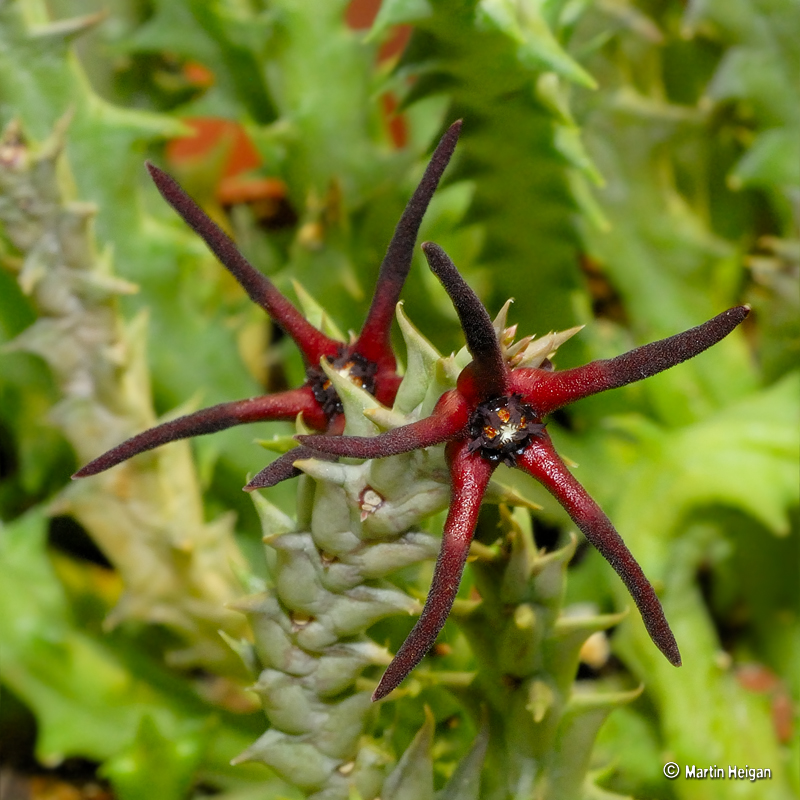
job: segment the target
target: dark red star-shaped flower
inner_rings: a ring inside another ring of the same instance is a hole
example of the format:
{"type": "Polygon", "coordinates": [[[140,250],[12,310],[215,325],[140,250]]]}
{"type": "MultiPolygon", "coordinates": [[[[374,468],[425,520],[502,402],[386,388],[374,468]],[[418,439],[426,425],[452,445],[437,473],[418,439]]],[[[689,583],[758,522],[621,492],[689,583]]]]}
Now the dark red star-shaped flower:
{"type": "Polygon", "coordinates": [[[553,371],[546,360],[540,368],[508,366],[488,313],[442,249],[431,242],[421,245],[431,268],[443,284],[457,311],[473,361],[459,375],[456,388],[443,394],[429,417],[373,437],[298,436],[303,444],[325,454],[361,458],[380,458],[447,442],[445,453],[452,481],[452,497],[432,585],[421,616],[382,677],[372,699],[382,699],[402,681],[431,648],[453,605],[469,550],[483,496],[493,472],[500,462],[519,468],[537,479],[560,503],[589,541],[600,551],[623,580],[639,610],[652,640],[673,665],[681,665],[679,649],[651,584],[606,515],[573,476],[556,453],[542,420],[546,415],[576,400],[646,378],[698,355],[730,333],[750,313],[747,306],[734,307],[695,328],[633,350],[621,356],[562,371],[553,371]]]}
{"type": "MultiPolygon", "coordinates": [[[[401,216],[381,265],[376,288],[366,320],[358,337],[350,343],[334,340],[312,326],[269,280],[246,260],[231,240],[180,187],[174,179],[150,163],[146,165],[153,180],[164,198],[203,240],[249,295],[298,345],[306,367],[307,380],[300,388],[280,393],[220,404],[164,423],[135,436],[100,456],[75,473],[74,478],[89,477],[110,468],[136,455],[172,441],[220,431],[239,424],[271,420],[293,420],[301,413],[306,424],[313,429],[337,436],[344,428],[344,417],[340,400],[320,364],[323,358],[334,368],[371,393],[382,403],[392,404],[401,380],[396,371],[396,361],[390,342],[391,323],[401,289],[409,271],[417,235],[424,214],[455,148],[462,123],[457,120],[442,137],[418,186],[401,216]]],[[[293,466],[294,461],[315,455],[301,446],[278,458],[256,476],[245,488],[249,490],[268,487],[300,473],[293,466]]]]}

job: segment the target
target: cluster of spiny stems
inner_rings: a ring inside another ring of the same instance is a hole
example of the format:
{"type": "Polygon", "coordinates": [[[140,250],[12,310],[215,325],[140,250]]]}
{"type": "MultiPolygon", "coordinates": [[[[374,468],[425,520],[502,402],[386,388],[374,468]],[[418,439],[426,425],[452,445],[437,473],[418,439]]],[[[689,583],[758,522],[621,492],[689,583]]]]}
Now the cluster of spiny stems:
{"type": "MultiPolygon", "coordinates": [[[[335,341],[310,325],[293,305],[239,253],[232,241],[167,174],[150,164],[149,171],[163,197],[201,237],[252,298],[297,343],[306,364],[306,381],[300,388],[277,394],[226,403],[159,425],[124,442],[81,469],[75,477],[88,477],[162,444],[248,422],[298,418],[317,434],[299,435],[300,445],[265,468],[244,488],[259,489],[305,472],[298,493],[298,518],[292,522],[259,498],[275,588],[239,605],[250,619],[256,643],[240,649],[258,676],[256,687],[273,728],[243,756],[262,760],[315,797],[345,797],[354,789],[363,797],[401,797],[405,761],[384,781],[381,757],[359,743],[369,718],[369,693],[352,690],[364,668],[390,662],[371,699],[384,699],[410,674],[432,647],[454,604],[484,496],[499,493],[490,485],[500,464],[524,470],[550,492],[625,583],[657,648],[677,667],[681,662],[678,647],[654,590],[612,523],[557,455],[547,431],[547,415],[577,400],[646,378],[696,356],[729,334],[749,314],[747,306],[735,307],[690,330],[610,359],[559,372],[550,361],[557,346],[574,331],[541,340],[519,340],[493,320],[443,250],[432,242],[421,245],[430,267],[449,295],[460,319],[471,361],[455,373],[398,311],[409,351],[407,375],[400,377],[390,341],[391,320],[409,269],[422,217],[456,146],[461,124],[457,122],[446,131],[396,228],[380,270],[373,301],[361,333],[350,343],[335,341]],[[393,659],[365,636],[368,627],[387,614],[418,611],[417,602],[383,580],[394,570],[432,556],[438,548],[432,585],[418,621],[393,659]],[[450,502],[440,547],[418,529],[424,518],[450,502]],[[365,464],[338,463],[339,457],[367,460],[365,464]],[[449,369],[454,381],[443,386],[439,377],[449,369]]],[[[534,659],[517,677],[533,691],[542,691],[541,660],[534,659]]],[[[539,753],[532,771],[523,765],[515,786],[541,775],[546,758],[539,753]]],[[[547,713],[527,699],[523,705],[540,723],[547,713]]],[[[574,677],[575,658],[566,658],[568,681],[574,677]]],[[[530,564],[526,575],[534,585],[536,569],[530,564]]]]}

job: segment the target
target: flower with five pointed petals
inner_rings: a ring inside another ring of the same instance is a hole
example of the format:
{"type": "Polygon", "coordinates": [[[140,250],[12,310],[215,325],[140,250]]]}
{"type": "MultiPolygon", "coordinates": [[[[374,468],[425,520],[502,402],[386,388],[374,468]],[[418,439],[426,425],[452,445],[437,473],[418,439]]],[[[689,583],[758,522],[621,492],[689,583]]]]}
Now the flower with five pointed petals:
{"type": "Polygon", "coordinates": [[[431,416],[373,437],[297,436],[303,444],[324,454],[360,458],[385,457],[446,442],[445,456],[451,476],[452,496],[432,585],[421,616],[382,677],[372,699],[385,697],[412,671],[434,643],[452,607],[463,572],[483,496],[493,472],[500,462],[520,469],[534,477],[558,500],[587,539],[597,548],[621,577],[637,606],[651,639],[673,665],[681,665],[679,650],[653,587],[604,512],[572,475],[555,451],[542,419],[546,415],[576,400],[646,378],[698,355],[730,333],[750,313],[747,306],[734,307],[695,328],[613,358],[562,371],[553,371],[546,360],[538,367],[510,367],[488,313],[442,249],[431,242],[421,245],[431,268],[443,284],[456,308],[473,361],[458,376],[456,388],[442,394],[431,416]]]}
{"type": "MultiPolygon", "coordinates": [[[[220,404],[161,424],[135,436],[96,458],[72,476],[79,479],[97,474],[141,453],[173,441],[219,431],[244,423],[272,420],[294,420],[301,412],[306,425],[334,436],[344,430],[344,417],[340,400],[320,364],[323,359],[333,368],[371,393],[382,403],[392,403],[401,380],[396,371],[396,360],[390,344],[390,329],[396,303],[410,267],[417,235],[424,214],[455,148],[462,123],[457,120],[446,132],[436,148],[420,182],[399,220],[380,268],[376,288],[366,320],[358,337],[350,343],[334,340],[312,326],[269,280],[246,260],[231,240],[180,187],[174,179],[150,163],[146,166],[156,186],[164,198],[202,239],[248,294],[298,345],[305,364],[307,380],[301,387],[280,393],[220,404]]],[[[259,473],[245,488],[249,490],[268,487],[299,474],[292,462],[315,455],[301,446],[280,457],[259,473]]]]}

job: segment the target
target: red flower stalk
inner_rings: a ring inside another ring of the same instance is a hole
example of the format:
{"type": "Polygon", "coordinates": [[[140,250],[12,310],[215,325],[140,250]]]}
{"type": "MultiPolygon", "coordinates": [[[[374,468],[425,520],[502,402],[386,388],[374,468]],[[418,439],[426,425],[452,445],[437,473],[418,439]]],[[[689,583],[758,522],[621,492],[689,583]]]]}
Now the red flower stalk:
{"type": "Polygon", "coordinates": [[[382,677],[372,699],[381,699],[394,689],[420,661],[434,643],[452,607],[462,575],[483,495],[496,466],[501,462],[523,470],[539,481],[560,503],[589,541],[599,550],[623,580],[639,610],[652,640],[674,666],[682,664],[678,647],[651,584],[606,515],[573,476],[556,453],[542,420],[546,415],[576,400],[646,378],[698,355],[730,333],[750,313],[747,306],[734,307],[695,328],[616,357],[556,373],[546,360],[540,368],[508,366],[488,313],[442,249],[431,242],[421,245],[431,268],[443,284],[457,311],[473,361],[460,373],[456,388],[442,395],[429,418],[371,437],[298,436],[303,444],[329,456],[379,458],[447,442],[445,453],[452,481],[452,497],[432,585],[421,616],[382,677]]]}
{"type": "MultiPolygon", "coordinates": [[[[376,288],[366,320],[358,338],[350,343],[336,341],[312,326],[269,280],[246,260],[230,239],[181,188],[174,179],[150,163],[146,164],[149,173],[164,198],[203,240],[249,295],[298,345],[306,367],[307,380],[300,388],[280,393],[216,405],[162,424],[138,434],[97,458],[75,473],[72,478],[87,477],[106,470],[136,455],[173,441],[219,431],[244,423],[272,420],[293,420],[301,413],[306,424],[315,430],[337,436],[344,428],[344,417],[340,400],[320,365],[322,358],[384,403],[392,404],[401,380],[396,371],[396,360],[390,343],[390,330],[395,307],[410,267],[417,235],[424,214],[455,148],[462,123],[457,120],[442,137],[418,186],[400,218],[381,265],[376,288]]],[[[314,452],[300,446],[276,459],[246,486],[246,490],[269,487],[298,474],[293,461],[314,456],[314,452]]]]}

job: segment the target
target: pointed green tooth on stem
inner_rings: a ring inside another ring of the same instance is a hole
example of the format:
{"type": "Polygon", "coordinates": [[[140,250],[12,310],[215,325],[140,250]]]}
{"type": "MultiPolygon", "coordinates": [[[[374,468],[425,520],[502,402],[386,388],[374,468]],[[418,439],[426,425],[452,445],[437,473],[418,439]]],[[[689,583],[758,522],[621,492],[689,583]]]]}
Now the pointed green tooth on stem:
{"type": "Polygon", "coordinates": [[[321,789],[325,786],[339,765],[338,760],[322,754],[313,743],[307,742],[300,737],[289,736],[276,729],[270,729],[240,755],[232,761],[232,766],[248,762],[261,762],[272,768],[280,776],[292,785],[309,792],[321,789]]]}
{"type": "Polygon", "coordinates": [[[255,651],[262,666],[266,668],[274,668],[290,674],[299,675],[309,674],[315,669],[316,658],[298,647],[293,640],[294,631],[292,621],[283,610],[275,597],[267,592],[242,598],[229,606],[233,609],[239,611],[247,617],[253,634],[255,651]]]}
{"type": "Polygon", "coordinates": [[[290,735],[300,735],[312,731],[320,722],[320,715],[312,706],[312,695],[302,687],[296,678],[274,669],[264,669],[260,674],[257,681],[250,689],[260,697],[264,710],[273,726],[290,735]]]}
{"type": "Polygon", "coordinates": [[[302,412],[297,414],[295,421],[295,425],[296,433],[302,435],[309,435],[314,433],[315,431],[311,428],[306,425],[304,420],[304,416],[302,412]]]}
{"type": "Polygon", "coordinates": [[[441,448],[434,448],[428,451],[421,451],[369,462],[365,474],[365,488],[371,495],[362,492],[358,497],[361,510],[362,535],[366,540],[396,536],[418,524],[422,519],[440,511],[447,506],[451,494],[441,448]],[[378,503],[364,504],[370,498],[378,503]]]}
{"type": "Polygon", "coordinates": [[[493,321],[493,326],[499,340],[502,343],[507,327],[507,318],[510,307],[514,303],[514,298],[509,298],[503,305],[493,321]]]}
{"type": "Polygon", "coordinates": [[[523,352],[514,354],[513,366],[529,368],[540,367],[544,360],[554,356],[559,347],[579,332],[585,326],[579,325],[561,332],[551,332],[544,336],[533,340],[529,343],[523,352]]]}
{"type": "Polygon", "coordinates": [[[441,355],[410,321],[405,313],[402,301],[396,306],[396,317],[406,345],[407,361],[405,374],[395,399],[394,410],[403,415],[411,414],[423,401],[434,375],[435,366],[441,355]]]}
{"type": "Polygon", "coordinates": [[[320,514],[321,522],[315,529],[315,541],[320,548],[337,555],[347,552],[358,546],[361,540],[369,541],[396,537],[419,523],[421,519],[446,507],[450,496],[448,477],[441,449],[434,448],[429,451],[422,451],[350,465],[312,460],[298,461],[296,466],[320,482],[320,502],[334,504],[338,502],[335,496],[329,497],[325,482],[332,483],[344,490],[349,506],[350,527],[360,530],[360,538],[335,533],[337,526],[343,525],[344,514],[340,511],[337,525],[330,524],[330,515],[320,514]],[[343,540],[332,543],[332,539],[343,540]]]}
{"type": "MultiPolygon", "coordinates": [[[[622,613],[584,616],[572,616],[563,613],[554,623],[551,635],[545,644],[543,656],[549,671],[571,682],[571,676],[576,673],[581,656],[581,650],[589,638],[596,633],[605,631],[619,624],[628,614],[627,610],[622,613]]],[[[565,684],[563,688],[567,689],[569,685],[565,684]]]]}
{"type": "Polygon", "coordinates": [[[440,540],[427,534],[415,532],[409,532],[398,540],[390,542],[380,542],[360,548],[357,552],[338,556],[320,552],[314,547],[304,552],[313,563],[315,571],[325,590],[336,593],[345,592],[358,586],[366,581],[382,578],[392,572],[423,560],[433,560],[438,555],[440,540]]]}
{"type": "Polygon", "coordinates": [[[466,755],[460,762],[441,792],[437,794],[437,800],[479,800],[481,784],[481,772],[483,768],[489,742],[490,728],[488,722],[488,715],[484,711],[483,718],[476,738],[472,746],[466,755]]]}
{"type": "Polygon", "coordinates": [[[516,606],[512,615],[503,623],[497,638],[497,662],[503,674],[522,679],[532,674],[541,662],[541,646],[546,633],[544,621],[539,621],[536,607],[528,602],[516,606]]]}
{"type": "Polygon", "coordinates": [[[290,532],[295,529],[295,523],[291,518],[272,503],[261,493],[253,491],[250,495],[256,509],[262,529],[262,534],[264,538],[275,536],[290,532]]]}
{"type": "MultiPolygon", "coordinates": [[[[275,605],[270,610],[266,599],[262,601],[263,612],[258,615],[248,612],[252,622],[255,617],[254,633],[259,654],[263,659],[262,650],[267,653],[265,664],[276,661],[269,649],[271,644],[276,647],[283,661],[294,661],[297,654],[291,648],[300,648],[307,653],[320,653],[344,637],[352,637],[360,634],[381,618],[399,613],[418,614],[422,610],[419,602],[396,589],[360,586],[343,593],[333,593],[320,589],[315,599],[303,608],[294,609],[287,615],[274,613],[281,608],[276,599],[270,598],[275,605]]],[[[294,598],[290,590],[284,587],[283,595],[294,598]]],[[[306,669],[302,658],[299,668],[306,669]]],[[[301,591],[297,592],[301,599],[306,600],[301,591]]],[[[275,666],[289,671],[286,666],[275,666]]]]}
{"type": "Polygon", "coordinates": [[[574,555],[577,545],[577,536],[572,532],[568,544],[556,551],[540,556],[535,560],[532,599],[548,607],[553,611],[559,611],[565,587],[566,573],[567,566],[574,555]]]}
{"type": "Polygon", "coordinates": [[[490,481],[484,496],[486,502],[500,505],[504,504],[512,507],[526,509],[533,511],[541,510],[542,506],[530,500],[521,494],[516,488],[507,485],[502,481],[493,476],[490,481]]]}
{"type": "Polygon", "coordinates": [[[391,661],[391,654],[384,648],[379,646],[370,640],[366,639],[360,641],[336,644],[326,649],[319,660],[315,671],[305,679],[307,684],[313,686],[313,690],[322,698],[335,697],[353,685],[365,667],[372,665],[385,666],[391,661]]]}
{"type": "Polygon", "coordinates": [[[41,43],[48,39],[55,43],[65,42],[77,38],[90,31],[105,20],[109,14],[105,11],[101,11],[96,13],[68,18],[45,24],[33,26],[30,31],[31,38],[41,43]]]}
{"type": "Polygon", "coordinates": [[[548,771],[551,779],[552,797],[572,797],[581,795],[581,789],[590,761],[592,746],[602,724],[614,709],[631,702],[640,696],[643,690],[642,686],[630,691],[601,694],[595,691],[582,692],[574,690],[567,704],[551,749],[551,759],[548,771]]]}
{"type": "Polygon", "coordinates": [[[384,783],[381,800],[434,800],[433,766],[431,753],[435,723],[431,710],[426,706],[424,723],[384,783]]]}
{"type": "Polygon", "coordinates": [[[419,410],[419,417],[422,418],[430,415],[442,394],[456,386],[457,379],[463,367],[458,365],[454,356],[439,358],[435,363],[432,377],[419,410]]]}
{"type": "Polygon", "coordinates": [[[339,487],[346,486],[349,476],[350,466],[336,462],[326,461],[313,458],[309,459],[300,459],[293,464],[304,473],[318,482],[327,482],[339,487]]]}
{"type": "Polygon", "coordinates": [[[296,280],[292,280],[292,285],[303,315],[313,326],[331,338],[344,343],[346,339],[344,334],[331,319],[325,310],[311,294],[296,280]]]}
{"type": "Polygon", "coordinates": [[[253,676],[257,675],[259,668],[258,658],[253,643],[245,639],[236,639],[230,636],[225,632],[221,630],[218,633],[228,646],[232,650],[239,656],[249,675],[253,676]]]}
{"type": "Polygon", "coordinates": [[[296,506],[296,530],[310,530],[313,515],[314,505],[314,500],[318,483],[306,475],[300,475],[297,483],[296,506]]]}
{"type": "MultiPolygon", "coordinates": [[[[310,534],[285,534],[271,539],[269,543],[278,550],[276,591],[278,599],[286,607],[305,615],[302,635],[308,639],[312,630],[315,636],[325,638],[323,628],[329,635],[342,636],[354,635],[388,614],[400,611],[415,612],[420,607],[416,601],[396,589],[384,588],[356,585],[341,592],[329,591],[324,585],[324,568],[322,558],[310,534]]],[[[334,638],[323,646],[333,643],[334,638]]]]}
{"type": "Polygon", "coordinates": [[[350,559],[357,562],[362,575],[364,579],[376,579],[384,577],[392,572],[425,560],[434,560],[438,555],[441,543],[439,538],[421,532],[409,531],[394,542],[377,543],[350,557],[350,559]]]}
{"type": "Polygon", "coordinates": [[[401,613],[412,615],[421,613],[422,607],[419,601],[394,588],[383,588],[360,586],[333,598],[323,617],[330,619],[332,627],[340,637],[354,636],[386,616],[401,613]]]}
{"type": "Polygon", "coordinates": [[[508,536],[512,550],[504,573],[500,589],[500,598],[502,602],[510,604],[522,603],[529,598],[531,589],[530,580],[539,554],[534,541],[530,515],[526,509],[516,508],[511,512],[507,506],[501,506],[500,511],[501,519],[510,532],[508,536]]]}
{"type": "MultiPolygon", "coordinates": [[[[275,435],[269,439],[254,439],[254,443],[268,451],[276,453],[281,455],[286,453],[293,449],[297,446],[297,442],[294,438],[294,434],[289,435],[275,435]]],[[[305,436],[308,431],[302,431],[305,436]]]]}
{"type": "Polygon", "coordinates": [[[372,712],[373,706],[369,692],[359,692],[341,701],[329,705],[328,712],[315,732],[313,739],[319,750],[326,755],[342,760],[353,758],[356,754],[358,742],[363,733],[367,715],[372,712]]]}
{"type": "Polygon", "coordinates": [[[550,684],[543,680],[535,679],[528,685],[528,700],[526,708],[530,713],[533,718],[534,723],[538,724],[543,721],[547,713],[551,711],[558,702],[556,693],[550,684]]]}
{"type": "Polygon", "coordinates": [[[298,533],[272,537],[266,543],[277,550],[275,590],[278,598],[284,606],[290,609],[314,615],[324,600],[326,594],[321,584],[319,570],[314,563],[319,557],[310,534],[298,533]]]}
{"type": "Polygon", "coordinates": [[[267,543],[281,551],[279,566],[286,571],[287,577],[280,576],[275,584],[279,596],[283,602],[293,607],[296,602],[296,589],[292,585],[292,581],[301,577],[296,569],[291,568],[291,562],[296,561],[311,566],[317,582],[327,591],[337,593],[351,589],[364,582],[364,576],[355,559],[351,556],[338,557],[318,550],[310,534],[276,537],[267,543]],[[281,591],[284,581],[290,586],[290,593],[281,591]]]}
{"type": "Polygon", "coordinates": [[[382,407],[373,408],[365,410],[364,414],[370,422],[371,422],[382,432],[396,428],[404,425],[416,420],[406,415],[398,412],[395,405],[394,409],[390,409],[382,407]]]}
{"type": "Polygon", "coordinates": [[[347,503],[344,489],[322,480],[315,482],[315,490],[310,529],[316,545],[323,551],[338,556],[352,551],[360,546],[360,538],[352,530],[351,520],[352,512],[347,503]]]}
{"type": "MultiPolygon", "coordinates": [[[[275,536],[279,536],[294,530],[294,520],[274,505],[260,492],[250,492],[250,496],[256,509],[261,527],[261,540],[266,544],[275,536]]],[[[276,555],[274,549],[270,547],[264,547],[264,557],[267,567],[267,574],[271,580],[275,581],[276,555]]]]}
{"type": "Polygon", "coordinates": [[[346,418],[345,433],[349,435],[362,436],[373,436],[378,432],[378,428],[363,415],[366,410],[376,408],[379,404],[375,397],[336,370],[323,358],[320,362],[320,366],[330,380],[340,399],[346,418]]]}

